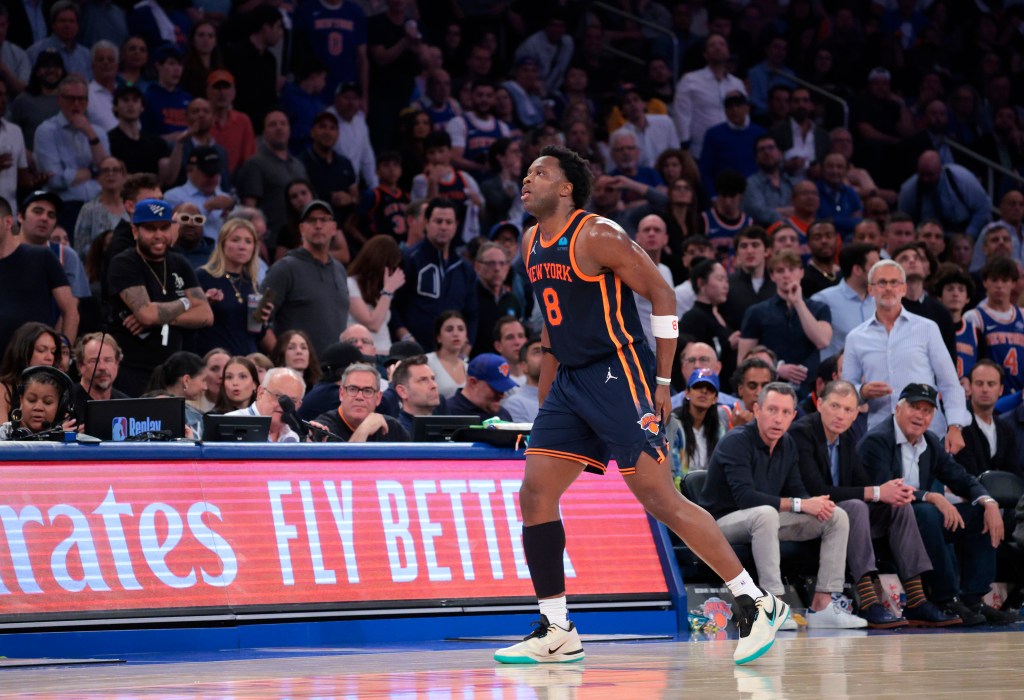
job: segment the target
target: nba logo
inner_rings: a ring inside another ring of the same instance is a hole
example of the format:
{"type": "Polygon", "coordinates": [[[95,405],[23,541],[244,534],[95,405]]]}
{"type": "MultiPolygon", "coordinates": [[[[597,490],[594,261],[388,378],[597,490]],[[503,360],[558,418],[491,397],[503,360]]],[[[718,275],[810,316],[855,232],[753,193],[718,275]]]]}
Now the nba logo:
{"type": "Polygon", "coordinates": [[[128,428],[128,423],[126,417],[116,417],[112,419],[112,441],[123,441],[127,438],[128,428]]]}

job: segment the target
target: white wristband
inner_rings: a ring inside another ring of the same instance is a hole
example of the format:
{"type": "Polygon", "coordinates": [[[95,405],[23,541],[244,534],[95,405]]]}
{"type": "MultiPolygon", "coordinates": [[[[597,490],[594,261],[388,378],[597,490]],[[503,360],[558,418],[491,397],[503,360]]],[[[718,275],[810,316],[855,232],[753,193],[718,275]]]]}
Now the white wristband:
{"type": "Polygon", "coordinates": [[[876,503],[880,501],[880,486],[873,486],[873,495],[872,500],[876,503]]]}
{"type": "Polygon", "coordinates": [[[673,315],[656,316],[651,314],[651,322],[652,332],[655,338],[674,339],[679,337],[678,318],[673,315]]]}
{"type": "Polygon", "coordinates": [[[658,376],[656,376],[656,384],[660,386],[671,386],[671,379],[658,376]]]}
{"type": "Polygon", "coordinates": [[[792,498],[792,512],[797,513],[801,512],[801,498],[792,498]]]}

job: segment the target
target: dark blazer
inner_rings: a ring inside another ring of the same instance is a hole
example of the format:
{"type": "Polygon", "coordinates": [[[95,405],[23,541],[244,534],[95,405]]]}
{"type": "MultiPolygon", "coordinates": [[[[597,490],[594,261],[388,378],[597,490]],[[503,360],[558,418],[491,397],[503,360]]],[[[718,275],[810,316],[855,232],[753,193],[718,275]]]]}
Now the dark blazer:
{"type": "MultiPolygon", "coordinates": [[[[1014,434],[1016,445],[1024,447],[1024,402],[1012,411],[1005,413],[997,418],[997,424],[1008,427],[1014,434]]],[[[1009,470],[1024,476],[1024,454],[1021,450],[1017,450],[1012,454],[1012,458],[1009,464],[1012,465],[1009,470]]]]}
{"type": "Polygon", "coordinates": [[[846,500],[864,500],[864,487],[874,485],[857,452],[854,438],[848,431],[839,437],[840,484],[833,484],[828,449],[820,413],[815,412],[797,420],[792,424],[788,432],[797,448],[801,478],[806,489],[813,495],[827,494],[834,502],[846,500]]]}
{"type": "MultiPolygon", "coordinates": [[[[927,442],[927,448],[918,461],[921,488],[915,490],[915,500],[921,500],[927,490],[931,490],[935,479],[950,488],[953,493],[970,502],[988,494],[975,477],[969,473],[946,452],[942,441],[930,431],[925,431],[924,438],[927,442]]],[[[868,470],[874,484],[878,485],[895,478],[903,478],[903,472],[901,452],[896,443],[895,425],[893,419],[886,419],[869,431],[858,445],[861,460],[868,470]]]]}
{"type": "Polygon", "coordinates": [[[990,457],[989,441],[973,419],[968,425],[963,427],[962,432],[965,443],[964,448],[955,458],[971,475],[978,476],[985,471],[991,469],[1013,472],[1023,476],[1019,470],[1016,439],[1013,429],[1003,421],[995,420],[996,434],[996,454],[990,457]]]}
{"type": "MultiPolygon", "coordinates": [[[[783,153],[793,147],[792,125],[790,120],[786,119],[775,126],[769,132],[775,139],[779,149],[783,153]]],[[[823,127],[815,124],[812,130],[815,138],[815,161],[822,162],[824,158],[830,151],[830,135],[823,127]]]]}

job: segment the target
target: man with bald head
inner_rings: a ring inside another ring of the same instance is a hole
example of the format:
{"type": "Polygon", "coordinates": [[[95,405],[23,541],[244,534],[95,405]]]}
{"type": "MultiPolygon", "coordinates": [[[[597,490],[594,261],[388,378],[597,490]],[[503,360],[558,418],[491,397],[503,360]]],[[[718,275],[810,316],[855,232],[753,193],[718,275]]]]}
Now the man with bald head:
{"type": "MultiPolygon", "coordinates": [[[[648,214],[638,222],[635,238],[637,244],[644,250],[654,263],[662,277],[669,286],[674,286],[670,269],[660,260],[668,241],[667,224],[659,214],[648,214]]],[[[635,292],[633,294],[648,343],[653,347],[655,342],[651,326],[650,316],[651,312],[651,302],[635,292]]]]}
{"type": "MultiPolygon", "coordinates": [[[[991,228],[998,225],[1006,229],[1009,233],[1011,249],[1007,256],[1024,264],[1024,247],[1022,243],[1024,239],[1024,193],[1019,189],[1007,191],[1000,200],[999,207],[1000,219],[984,229],[980,238],[984,241],[986,232],[991,228]]],[[[988,257],[981,246],[976,245],[970,268],[972,272],[980,270],[988,257]]]]}
{"type": "Polygon", "coordinates": [[[918,221],[931,218],[940,221],[946,231],[963,231],[975,239],[989,220],[991,203],[985,191],[972,173],[964,167],[954,164],[943,164],[937,151],[927,150],[918,157],[917,173],[906,180],[900,188],[899,209],[918,221]]]}

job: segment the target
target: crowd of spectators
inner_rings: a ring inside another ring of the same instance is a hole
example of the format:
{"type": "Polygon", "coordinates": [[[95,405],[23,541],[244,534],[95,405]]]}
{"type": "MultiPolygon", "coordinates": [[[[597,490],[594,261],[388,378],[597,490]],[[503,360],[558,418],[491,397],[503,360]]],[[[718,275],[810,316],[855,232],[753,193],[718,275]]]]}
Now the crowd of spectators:
{"type": "MultiPolygon", "coordinates": [[[[193,434],[209,412],[272,416],[271,440],[293,442],[301,436],[281,422],[280,397],[288,397],[321,439],[408,441],[413,417],[441,413],[531,421],[537,410],[542,309],[532,294],[520,246],[532,223],[518,198],[522,174],[546,144],[565,144],[588,159],[595,180],[589,209],[623,226],[675,289],[682,332],[674,381],[671,467],[677,476],[709,466],[720,439],[753,420],[760,391],[773,380],[792,387],[800,414],[811,415],[830,380],[847,379],[857,390],[862,416],[852,430],[873,429],[898,413],[905,384],[917,383],[942,392],[929,427],[952,455],[968,447],[971,474],[983,464],[1024,474],[1016,443],[1024,432],[1024,315],[1018,305],[1024,292],[1024,3],[935,0],[621,0],[621,14],[582,0],[502,2],[383,0],[86,0],[5,0],[0,11],[0,423],[17,421],[29,366],[61,367],[75,382],[66,425],[82,428],[87,400],[168,395],[185,397],[193,434]],[[988,455],[969,439],[997,440],[991,420],[1001,414],[1000,446],[988,455]],[[999,379],[999,395],[975,402],[975,386],[999,379]],[[700,391],[686,392],[689,377],[702,370],[700,391]]],[[[42,377],[32,400],[54,382],[42,377]]]]}

